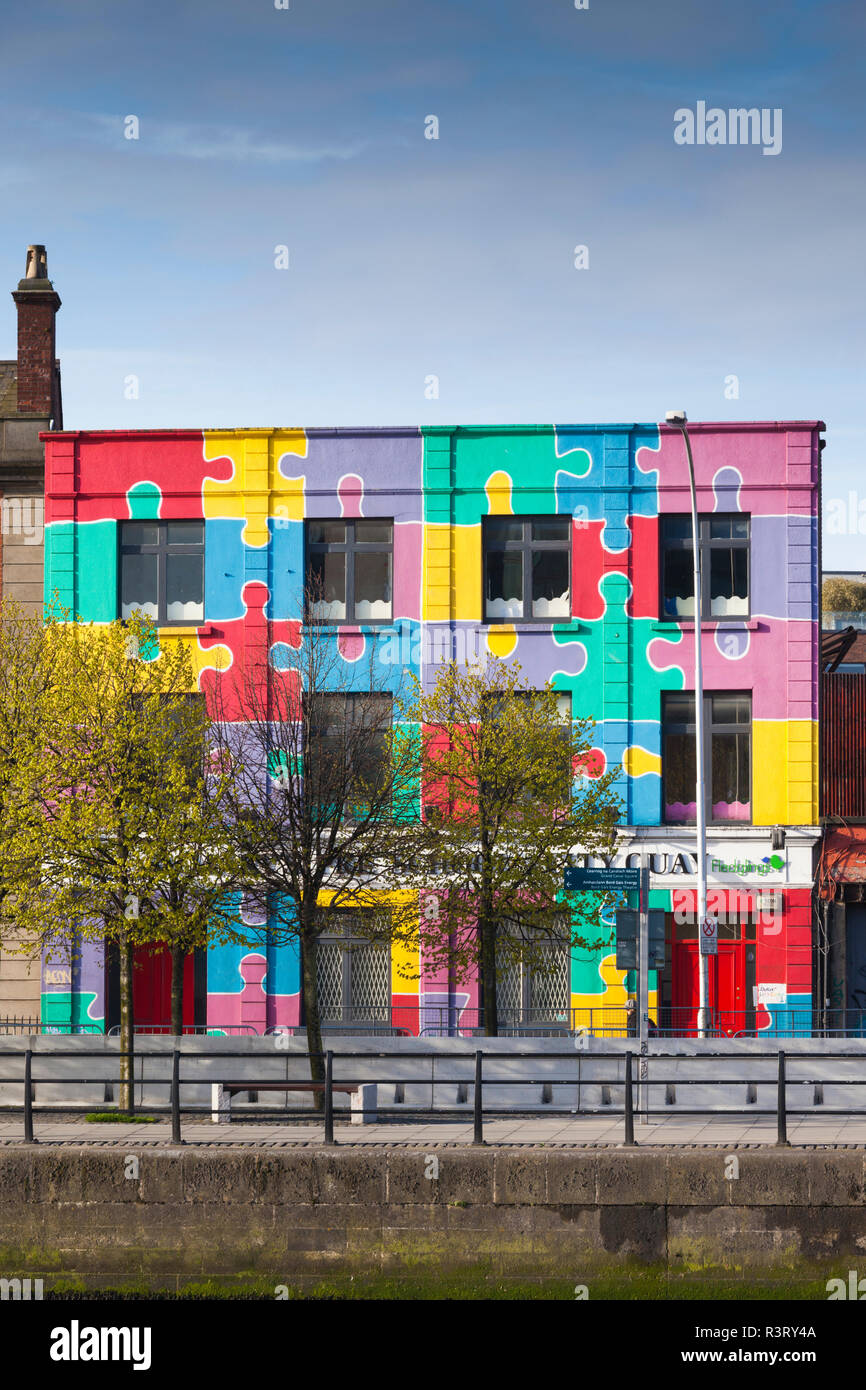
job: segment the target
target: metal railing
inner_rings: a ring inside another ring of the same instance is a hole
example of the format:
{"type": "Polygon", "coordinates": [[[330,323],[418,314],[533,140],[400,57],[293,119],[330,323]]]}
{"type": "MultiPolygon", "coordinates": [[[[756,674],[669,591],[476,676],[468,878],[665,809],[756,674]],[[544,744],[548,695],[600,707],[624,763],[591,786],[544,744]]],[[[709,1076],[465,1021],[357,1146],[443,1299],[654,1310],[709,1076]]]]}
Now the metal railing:
{"type": "Polygon", "coordinates": [[[57,1023],[43,1022],[36,1016],[0,1016],[0,1035],[22,1036],[27,1035],[102,1035],[105,1029],[101,1023],[57,1023]]]}
{"type": "MultiPolygon", "coordinates": [[[[612,1076],[581,1078],[583,1059],[579,1051],[524,1051],[502,1055],[476,1050],[458,1056],[413,1051],[296,1053],[293,1060],[318,1058],[323,1064],[324,1078],[320,1084],[325,1145],[335,1144],[334,1091],[371,1084],[371,1078],[357,1075],[334,1062],[380,1062],[386,1074],[389,1063],[406,1058],[431,1062],[430,1080],[376,1073],[376,1087],[415,1085],[431,1088],[431,1106],[384,1106],[377,1098],[375,1111],[353,1109],[353,1118],[370,1113],[393,1121],[397,1111],[400,1119],[466,1119],[471,1105],[474,1145],[485,1144],[484,1122],[526,1114],[538,1115],[539,1106],[485,1104],[485,1087],[535,1086],[576,1088],[576,1104],[569,1113],[622,1115],[624,1145],[635,1146],[635,1117],[671,1116],[671,1105],[650,1106],[650,1087],[737,1085],[757,1094],[757,1086],[775,1087],[776,1101],[771,1110],[750,1102],[744,1106],[675,1106],[677,1115],[776,1116],[776,1145],[788,1147],[787,1126],[788,1116],[816,1114],[816,1107],[790,1107],[787,1098],[788,1086],[854,1086],[866,1090],[866,1075],[828,1075],[832,1063],[855,1060],[863,1064],[863,1053],[798,1052],[791,1058],[782,1050],[778,1051],[775,1074],[683,1076],[683,1068],[704,1061],[731,1062],[730,1054],[692,1054],[656,1053],[640,1056],[629,1050],[624,1053],[592,1052],[590,1061],[612,1063],[612,1076]],[[569,1060],[571,1075],[492,1075],[491,1068],[540,1060],[547,1062],[569,1060]],[[580,1106],[581,1085],[622,1089],[622,1105],[580,1106]],[[466,1095],[466,1108],[433,1107],[436,1086],[459,1087],[466,1095]],[[788,1076],[788,1062],[797,1066],[820,1059],[821,1065],[807,1075],[788,1076]],[[441,1075],[441,1066],[463,1062],[463,1075],[441,1075]],[[656,1073],[657,1064],[674,1061],[677,1065],[676,1075],[656,1073]],[[643,1074],[636,1078],[634,1065],[636,1054],[643,1074]]],[[[149,1084],[169,1087],[168,1105],[146,1106],[149,1113],[170,1115],[172,1143],[182,1144],[182,1114],[201,1114],[202,1106],[181,1105],[182,1087],[210,1084],[251,1092],[257,1090],[257,1079],[248,1077],[181,1076],[181,1062],[214,1061],[214,1054],[172,1049],[170,1077],[148,1077],[149,1084]]],[[[56,1107],[36,1106],[33,1088],[39,1084],[63,1085],[104,1084],[105,1078],[91,1079],[57,1074],[34,1077],[34,1062],[49,1065],[59,1058],[90,1058],[105,1062],[106,1054],[57,1049],[45,1054],[28,1050],[0,1055],[22,1059],[21,1085],[23,1118],[24,1143],[35,1144],[34,1114],[56,1111],[56,1107]]],[[[319,1119],[310,1109],[268,1109],[259,1107],[254,1118],[319,1119]]],[[[866,1123],[866,1100],[860,1109],[817,1107],[821,1117],[861,1115],[866,1123]]],[[[157,1058],[167,1061],[166,1051],[111,1054],[111,1057],[157,1058]]],[[[240,1057],[249,1064],[249,1053],[220,1052],[220,1064],[240,1057]]],[[[287,1077],[286,1091],[309,1089],[309,1082],[299,1082],[296,1088],[287,1077]]],[[[749,1061],[766,1066],[775,1059],[749,1055],[749,1061]]],[[[92,1105],[70,1104],[69,1110],[92,1109],[92,1105]]],[[[273,1088],[274,1083],[259,1077],[258,1086],[273,1088]]],[[[14,1079],[0,1078],[3,1085],[15,1084],[14,1079]]]]}
{"type": "MultiPolygon", "coordinates": [[[[234,1024],[226,1025],[185,1025],[181,1029],[181,1036],[261,1036],[253,1025],[234,1024]]],[[[134,1028],[135,1036],[176,1036],[170,1024],[135,1023],[134,1028]]],[[[109,1037],[120,1037],[120,1025],[114,1025],[107,1030],[105,1035],[109,1037]]]]}
{"type": "MultiPolygon", "coordinates": [[[[808,1006],[759,1005],[749,1010],[711,1010],[705,1035],[714,1038],[866,1038],[866,1010],[813,1008],[808,1006]]],[[[485,1035],[482,1010],[451,1003],[421,1004],[397,1005],[385,1009],[347,1009],[340,1016],[323,1019],[322,1030],[324,1035],[443,1038],[448,1037],[469,1039],[485,1035]]],[[[622,1005],[584,1008],[500,1010],[498,1037],[572,1037],[582,1035],[603,1039],[624,1039],[637,1036],[636,1014],[622,1005]]],[[[40,1021],[37,1017],[0,1017],[0,1035],[119,1035],[118,1025],[106,1030],[101,1023],[67,1024],[40,1021]]],[[[654,1038],[698,1038],[696,1007],[665,1006],[652,1012],[649,1035],[654,1038]]],[[[250,1024],[212,1023],[183,1026],[183,1036],[307,1036],[305,1023],[270,1025],[261,1030],[250,1024]]],[[[172,1035],[168,1023],[135,1023],[135,1035],[172,1035]]]]}
{"type": "MultiPolygon", "coordinates": [[[[469,1039],[485,1035],[483,1010],[454,1003],[426,1004],[422,997],[419,1005],[394,1005],[387,1010],[354,1008],[322,1020],[322,1034],[469,1039]]],[[[749,1010],[710,1010],[706,1035],[713,1038],[755,1038],[866,1037],[866,1010],[819,1010],[810,1006],[759,1005],[749,1010]]],[[[625,1039],[638,1036],[636,1013],[624,1005],[555,1009],[499,1009],[498,1037],[571,1037],[583,1035],[604,1039],[625,1039]]],[[[649,1035],[655,1038],[698,1038],[696,1006],[664,1006],[651,1012],[649,1035]]],[[[305,1023],[294,1025],[271,1025],[264,1032],[305,1037],[305,1023]]],[[[231,1031],[231,1026],[209,1025],[207,1032],[231,1031]]]]}
{"type": "MultiPolygon", "coordinates": [[[[442,1038],[447,1037],[469,1039],[485,1035],[483,1010],[454,1003],[426,1004],[422,998],[420,1003],[365,1010],[355,1007],[321,1020],[324,1035],[442,1038]]],[[[866,1037],[866,1011],[852,1010],[820,1011],[809,1006],[759,1006],[750,1010],[710,1010],[706,1036],[718,1038],[866,1037]]],[[[582,1035],[605,1039],[625,1039],[638,1036],[636,1014],[624,1005],[553,1009],[499,1009],[498,1037],[572,1037],[582,1035]]],[[[668,1006],[652,1011],[649,1033],[651,1037],[688,1038],[699,1037],[696,1006],[668,1006]]],[[[264,1033],[305,1037],[305,1023],[290,1025],[269,1025],[264,1033]]],[[[207,1032],[232,1031],[232,1026],[211,1024],[207,1032]]]]}

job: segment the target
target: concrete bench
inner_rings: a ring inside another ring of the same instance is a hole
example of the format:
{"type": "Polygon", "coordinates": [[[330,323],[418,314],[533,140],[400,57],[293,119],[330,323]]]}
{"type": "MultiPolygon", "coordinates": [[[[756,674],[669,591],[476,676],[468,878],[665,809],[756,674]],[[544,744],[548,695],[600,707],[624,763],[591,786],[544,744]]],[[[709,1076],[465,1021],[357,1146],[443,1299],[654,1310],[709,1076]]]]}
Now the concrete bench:
{"type": "MultiPolygon", "coordinates": [[[[303,1092],[325,1092],[325,1084],[318,1082],[271,1081],[258,1083],[246,1081],[229,1083],[213,1083],[212,1088],[211,1118],[214,1123],[229,1122],[231,1115],[231,1097],[235,1094],[252,1091],[303,1092]]],[[[363,1084],[333,1083],[332,1092],[350,1095],[351,1124],[369,1124],[376,1123],[377,1087],[375,1083],[363,1084]]]]}

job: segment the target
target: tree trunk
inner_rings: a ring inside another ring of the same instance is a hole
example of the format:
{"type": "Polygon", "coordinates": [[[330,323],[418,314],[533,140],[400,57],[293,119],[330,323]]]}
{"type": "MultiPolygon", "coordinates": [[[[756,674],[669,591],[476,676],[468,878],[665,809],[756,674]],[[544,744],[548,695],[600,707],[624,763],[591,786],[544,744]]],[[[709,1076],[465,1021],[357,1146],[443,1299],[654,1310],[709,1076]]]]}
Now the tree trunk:
{"type": "Polygon", "coordinates": [[[184,973],[186,954],[184,948],[177,943],[173,943],[170,948],[171,964],[171,1034],[176,1037],[182,1036],[183,1032],[184,973]]]}
{"type": "Polygon", "coordinates": [[[496,960],[496,920],[487,912],[483,912],[479,925],[481,940],[480,962],[482,1015],[485,1034],[493,1037],[498,1036],[497,979],[496,960]]]}
{"type": "MultiPolygon", "coordinates": [[[[304,1009],[308,1051],[310,1055],[311,1079],[315,1082],[323,1082],[325,1078],[325,1064],[318,996],[317,963],[318,939],[312,928],[303,929],[300,939],[304,1009]]],[[[324,1107],[323,1092],[313,1092],[314,1109],[321,1112],[324,1107]]]]}
{"type": "Polygon", "coordinates": [[[134,1020],[133,997],[133,945],[124,931],[120,936],[118,944],[119,958],[120,1024],[120,1066],[119,1109],[130,1114],[134,1113],[134,1020]]]}
{"type": "Polygon", "coordinates": [[[481,940],[480,962],[481,986],[481,997],[485,1035],[492,1037],[498,1036],[498,1020],[496,955],[497,921],[494,911],[492,852],[486,824],[486,816],[482,806],[480,831],[481,879],[479,929],[481,940]]]}

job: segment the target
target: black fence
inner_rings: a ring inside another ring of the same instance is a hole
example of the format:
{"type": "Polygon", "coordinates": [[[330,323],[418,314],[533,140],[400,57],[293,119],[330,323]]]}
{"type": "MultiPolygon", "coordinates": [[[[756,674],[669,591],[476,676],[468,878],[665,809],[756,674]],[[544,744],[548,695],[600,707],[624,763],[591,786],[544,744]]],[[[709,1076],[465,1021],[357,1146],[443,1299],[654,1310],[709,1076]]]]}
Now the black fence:
{"type": "MultiPolygon", "coordinates": [[[[454,1038],[472,1039],[485,1035],[482,1010],[453,1003],[435,1004],[422,1002],[418,1004],[374,1007],[331,1008],[323,1011],[322,1032],[339,1036],[454,1038]]],[[[709,1010],[703,1036],[717,1039],[866,1038],[866,1010],[758,1004],[749,1010],[709,1010]]],[[[624,1005],[593,1007],[500,1009],[497,1037],[588,1037],[614,1040],[638,1037],[637,1011],[624,1005]]],[[[0,1017],[0,1036],[104,1034],[102,1023],[75,1023],[40,1022],[38,1017],[0,1017]]],[[[663,1005],[651,1014],[649,1036],[655,1038],[694,1038],[700,1036],[696,1007],[663,1005]]],[[[305,1024],[273,1025],[261,1030],[250,1024],[211,1024],[183,1025],[183,1036],[258,1036],[280,1034],[305,1037],[305,1024]]],[[[135,1024],[135,1035],[171,1035],[169,1023],[141,1022],[135,1024]]],[[[119,1026],[108,1029],[107,1036],[118,1036],[119,1026]]]]}
{"type": "MultiPolygon", "coordinates": [[[[776,1106],[761,1110],[755,1103],[740,1107],[676,1106],[677,1115],[750,1116],[775,1115],[777,1130],[776,1145],[787,1145],[787,1117],[816,1113],[816,1107],[793,1108],[787,1104],[787,1086],[866,1086],[866,1075],[842,1076],[828,1074],[833,1062],[865,1060],[862,1053],[797,1052],[792,1058],[778,1051],[776,1075],[683,1076],[683,1065],[710,1060],[723,1064],[732,1060],[730,1054],[704,1053],[694,1055],[591,1052],[590,1061],[612,1063],[614,1075],[584,1077],[583,1086],[622,1087],[623,1104],[579,1109],[581,1056],[575,1051],[485,1053],[479,1049],[460,1058],[437,1052],[428,1054],[415,1051],[292,1053],[293,1060],[318,1058],[321,1081],[255,1080],[248,1076],[220,1077],[181,1074],[181,1064],[241,1058],[249,1066],[250,1053],[172,1050],[170,1078],[150,1077],[147,1084],[168,1087],[168,1104],[145,1107],[148,1113],[170,1115],[172,1144],[182,1144],[182,1115],[202,1115],[202,1106],[182,1105],[182,1089],[189,1086],[217,1085],[235,1092],[314,1092],[321,1111],[256,1109],[255,1118],[322,1119],[325,1145],[335,1145],[334,1094],[357,1091],[362,1085],[431,1086],[431,1106],[415,1106],[398,1117],[403,1120],[467,1120],[467,1111],[432,1105],[435,1086],[456,1086],[472,1092],[473,1144],[484,1144],[484,1121],[538,1114],[538,1108],[518,1105],[494,1108],[485,1102],[485,1087],[533,1086],[578,1088],[578,1107],[570,1113],[622,1115],[624,1145],[635,1145],[635,1117],[671,1116],[671,1106],[649,1107],[649,1087],[739,1085],[776,1087],[776,1106]],[[386,1072],[389,1061],[408,1058],[431,1061],[431,1078],[382,1075],[360,1077],[352,1072],[351,1063],[379,1061],[386,1072]],[[490,1074],[497,1063],[567,1060],[578,1067],[578,1075],[557,1076],[528,1074],[505,1076],[490,1074]],[[435,1064],[460,1062],[471,1064],[461,1076],[435,1074],[435,1064]],[[795,1064],[819,1062],[809,1075],[787,1076],[788,1060],[795,1064]],[[658,1074],[659,1064],[676,1061],[677,1075],[658,1074]]],[[[0,1054],[4,1059],[21,1058],[22,1104],[0,1109],[23,1111],[24,1143],[35,1143],[34,1114],[57,1112],[57,1106],[36,1106],[33,1094],[36,1083],[79,1086],[105,1083],[105,1078],[52,1074],[33,1077],[33,1061],[48,1065],[60,1058],[118,1060],[122,1057],[169,1059],[166,1051],[125,1053],[54,1050],[36,1054],[31,1050],[0,1054]]],[[[837,1109],[817,1106],[820,1116],[866,1116],[866,1099],[862,1107],[837,1109]]],[[[355,1109],[353,1115],[374,1113],[379,1118],[385,1108],[377,1101],[375,1111],[355,1109]]],[[[92,1110],[93,1106],[70,1103],[69,1111],[92,1110]]],[[[16,1078],[1,1077],[0,1085],[16,1085],[16,1078]]],[[[772,1057],[748,1056],[755,1063],[772,1061],[772,1057]]],[[[393,1121],[398,1106],[387,1110],[388,1121],[393,1121]]]]}

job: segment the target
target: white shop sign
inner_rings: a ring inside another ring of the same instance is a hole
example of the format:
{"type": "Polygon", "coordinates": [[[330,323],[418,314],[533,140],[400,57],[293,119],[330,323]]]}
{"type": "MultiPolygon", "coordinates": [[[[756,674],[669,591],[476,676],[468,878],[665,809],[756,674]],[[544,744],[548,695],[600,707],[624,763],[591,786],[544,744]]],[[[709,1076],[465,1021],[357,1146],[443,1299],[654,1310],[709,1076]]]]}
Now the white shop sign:
{"type": "MultiPolygon", "coordinates": [[[[808,835],[788,838],[784,850],[772,851],[769,832],[759,837],[708,837],[706,873],[708,886],[779,887],[790,885],[810,886],[813,880],[812,857],[816,836],[808,835]]],[[[598,867],[640,867],[644,862],[649,864],[651,886],[657,888],[694,886],[698,874],[695,836],[674,835],[664,840],[628,840],[621,844],[612,856],[586,856],[575,861],[598,867]]]]}

